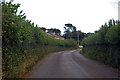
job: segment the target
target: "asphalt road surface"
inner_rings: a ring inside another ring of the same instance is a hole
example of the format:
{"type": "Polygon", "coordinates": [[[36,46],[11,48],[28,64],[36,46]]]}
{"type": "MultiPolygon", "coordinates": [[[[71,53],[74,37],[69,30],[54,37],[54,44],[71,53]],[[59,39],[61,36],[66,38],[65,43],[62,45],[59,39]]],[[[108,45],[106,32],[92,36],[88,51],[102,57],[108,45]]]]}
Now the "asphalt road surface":
{"type": "Polygon", "coordinates": [[[107,66],[101,63],[91,59],[89,59],[85,57],[81,54],[79,52],[81,51],[78,49],[76,50],[72,50],[64,51],[53,53],[49,55],[35,68],[32,72],[28,74],[27,78],[118,78],[118,71],[107,66]]]}

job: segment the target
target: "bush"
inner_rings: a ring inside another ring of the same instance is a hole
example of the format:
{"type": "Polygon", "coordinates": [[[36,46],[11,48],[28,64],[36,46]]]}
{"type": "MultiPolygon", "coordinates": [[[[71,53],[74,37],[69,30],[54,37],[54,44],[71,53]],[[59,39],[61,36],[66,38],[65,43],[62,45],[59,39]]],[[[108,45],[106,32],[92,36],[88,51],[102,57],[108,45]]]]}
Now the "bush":
{"type": "Polygon", "coordinates": [[[87,37],[82,40],[81,44],[85,46],[90,45],[118,45],[120,42],[120,38],[119,34],[120,30],[119,32],[120,28],[120,25],[119,27],[120,22],[118,21],[115,22],[113,19],[111,22],[111,19],[108,26],[106,22],[104,26],[102,24],[102,27],[96,32],[98,33],[95,33],[87,37]]]}
{"type": "Polygon", "coordinates": [[[17,12],[18,7],[20,7],[20,4],[13,4],[10,2],[2,2],[1,4],[3,9],[2,10],[2,32],[3,30],[2,36],[2,40],[3,44],[2,49],[3,54],[2,57],[3,74],[3,78],[15,78],[21,77],[32,68],[35,63],[48,53],[58,51],[67,49],[76,48],[77,46],[77,45],[76,41],[72,40],[64,40],[56,39],[52,37],[46,35],[38,26],[34,26],[34,23],[30,23],[32,22],[30,20],[26,20],[26,17],[22,10],[19,14],[16,14],[17,12]]]}
{"type": "Polygon", "coordinates": [[[120,62],[119,63],[120,56],[119,54],[120,50],[119,52],[120,48],[119,50],[120,44],[120,22],[118,21],[115,22],[114,20],[110,20],[108,24],[108,26],[106,22],[104,26],[103,24],[102,27],[95,33],[87,37],[82,40],[81,44],[85,46],[82,51],[83,54],[89,57],[100,61],[104,63],[113,66],[111,67],[119,68],[119,65],[118,65],[120,62]]]}

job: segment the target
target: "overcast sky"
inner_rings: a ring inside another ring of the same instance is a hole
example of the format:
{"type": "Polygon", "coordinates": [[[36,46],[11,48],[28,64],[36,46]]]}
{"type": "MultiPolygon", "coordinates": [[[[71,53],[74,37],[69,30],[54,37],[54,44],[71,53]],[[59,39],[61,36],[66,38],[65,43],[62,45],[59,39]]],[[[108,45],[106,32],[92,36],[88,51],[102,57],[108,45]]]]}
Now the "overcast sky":
{"type": "Polygon", "coordinates": [[[42,27],[51,28],[55,28],[60,29],[63,33],[64,29],[64,24],[71,23],[75,26],[76,26],[77,30],[81,30],[82,32],[86,32],[86,33],[90,32],[94,32],[94,31],[99,29],[101,25],[102,25],[109,20],[113,18],[113,19],[117,20],[118,18],[118,1],[120,1],[120,0],[14,0],[14,3],[20,3],[21,5],[18,11],[23,10],[27,17],[27,19],[32,20],[32,22],[36,22],[34,23],[39,25],[38,26],[42,27]]]}

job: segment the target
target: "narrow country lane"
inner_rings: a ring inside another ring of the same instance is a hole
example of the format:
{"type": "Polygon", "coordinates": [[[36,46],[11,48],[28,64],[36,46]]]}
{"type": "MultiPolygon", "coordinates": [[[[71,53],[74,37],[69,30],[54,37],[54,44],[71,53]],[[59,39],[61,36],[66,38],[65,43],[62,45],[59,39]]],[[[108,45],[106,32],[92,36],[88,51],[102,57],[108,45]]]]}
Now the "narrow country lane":
{"type": "Polygon", "coordinates": [[[37,66],[35,70],[34,70],[30,73],[28,74],[27,78],[118,78],[118,72],[115,70],[103,64],[98,62],[91,59],[89,59],[85,57],[79,53],[81,51],[78,49],[76,50],[72,50],[64,51],[53,53],[48,56],[37,66]]]}

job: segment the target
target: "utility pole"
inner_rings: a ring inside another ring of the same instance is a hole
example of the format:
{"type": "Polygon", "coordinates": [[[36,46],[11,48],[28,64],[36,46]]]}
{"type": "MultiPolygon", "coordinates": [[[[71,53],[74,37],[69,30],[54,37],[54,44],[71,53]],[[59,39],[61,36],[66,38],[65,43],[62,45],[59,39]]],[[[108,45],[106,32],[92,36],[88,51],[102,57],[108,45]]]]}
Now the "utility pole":
{"type": "Polygon", "coordinates": [[[78,44],[79,46],[79,30],[77,33],[78,44]]]}

